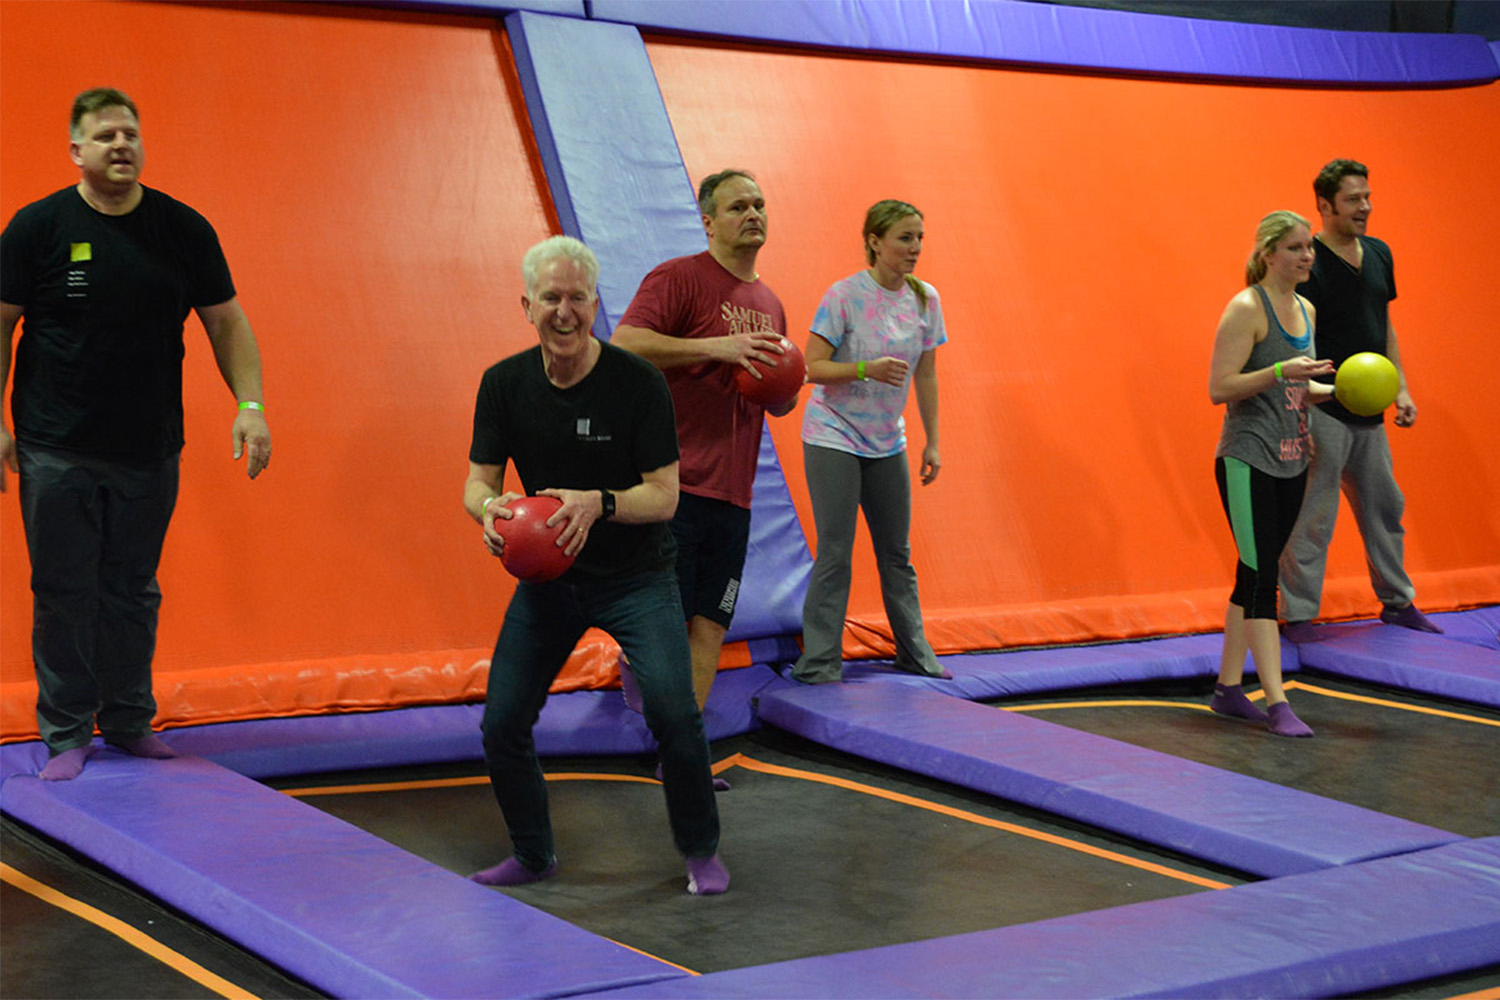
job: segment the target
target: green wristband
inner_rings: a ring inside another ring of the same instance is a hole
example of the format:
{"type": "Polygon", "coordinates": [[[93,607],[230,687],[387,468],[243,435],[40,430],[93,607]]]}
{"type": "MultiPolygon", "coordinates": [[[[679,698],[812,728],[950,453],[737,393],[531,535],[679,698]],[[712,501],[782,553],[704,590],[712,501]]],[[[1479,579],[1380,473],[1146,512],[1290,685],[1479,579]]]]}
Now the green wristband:
{"type": "Polygon", "coordinates": [[[1276,381],[1284,381],[1284,377],[1282,371],[1282,363],[1278,361],[1273,366],[1273,370],[1276,381]]]}
{"type": "Polygon", "coordinates": [[[856,368],[857,372],[857,378],[862,381],[867,380],[866,365],[865,361],[861,360],[857,364],[856,368]]]}
{"type": "Polygon", "coordinates": [[[262,403],[255,401],[243,401],[238,404],[239,411],[250,410],[264,412],[265,408],[262,403]]]}

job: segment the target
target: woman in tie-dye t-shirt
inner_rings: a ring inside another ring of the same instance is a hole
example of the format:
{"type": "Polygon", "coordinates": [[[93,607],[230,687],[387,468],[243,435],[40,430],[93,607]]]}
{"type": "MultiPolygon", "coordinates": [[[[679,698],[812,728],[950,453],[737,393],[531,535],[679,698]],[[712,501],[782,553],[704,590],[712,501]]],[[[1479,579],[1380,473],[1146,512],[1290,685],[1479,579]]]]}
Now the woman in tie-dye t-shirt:
{"type": "Polygon", "coordinates": [[[853,544],[858,513],[862,508],[875,550],[883,600],[896,647],[895,667],[913,673],[949,678],[925,637],[909,542],[911,495],[904,418],[909,386],[914,386],[924,436],[920,472],[923,485],[933,483],[940,469],[936,348],[947,341],[938,290],[913,276],[924,238],[922,213],[905,202],[886,200],[871,206],[862,233],[868,267],[836,283],[826,292],[812,324],[807,350],[808,381],[815,384],[804,414],[802,435],[805,465],[817,534],[817,553],[803,612],[804,649],[792,676],[809,684],[841,680],[843,627],[849,595],[853,544]]]}

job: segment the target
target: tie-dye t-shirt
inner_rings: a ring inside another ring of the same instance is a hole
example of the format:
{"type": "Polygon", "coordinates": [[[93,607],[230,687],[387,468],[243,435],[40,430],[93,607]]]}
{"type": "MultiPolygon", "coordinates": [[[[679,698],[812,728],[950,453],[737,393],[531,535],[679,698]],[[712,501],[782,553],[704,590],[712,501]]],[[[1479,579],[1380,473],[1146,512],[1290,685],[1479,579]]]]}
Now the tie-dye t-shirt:
{"type": "Polygon", "coordinates": [[[865,269],[832,285],[825,294],[812,323],[811,332],[833,345],[833,362],[871,361],[888,356],[906,360],[910,368],[906,381],[898,387],[871,379],[831,385],[814,385],[804,413],[802,439],[805,443],[871,458],[892,456],[906,449],[905,423],[902,415],[920,355],[947,341],[938,292],[933,286],[923,283],[929,301],[923,310],[913,290],[904,283],[899,293],[882,288],[865,269]]]}

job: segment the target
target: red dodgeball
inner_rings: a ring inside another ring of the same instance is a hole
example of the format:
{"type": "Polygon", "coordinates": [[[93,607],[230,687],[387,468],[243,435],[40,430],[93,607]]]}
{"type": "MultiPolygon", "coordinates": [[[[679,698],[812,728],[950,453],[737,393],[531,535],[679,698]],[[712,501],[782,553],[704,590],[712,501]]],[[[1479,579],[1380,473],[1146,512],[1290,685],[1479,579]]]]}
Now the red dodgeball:
{"type": "Polygon", "coordinates": [[[557,498],[548,496],[527,496],[512,501],[508,506],[514,515],[509,520],[497,517],[493,521],[495,530],[505,541],[502,561],[506,569],[519,580],[535,583],[551,581],[562,575],[575,561],[555,542],[567,522],[563,521],[549,528],[545,522],[563,505],[557,498]]]}
{"type": "Polygon", "coordinates": [[[753,361],[763,377],[757,379],[742,366],[735,371],[735,383],[740,393],[748,400],[767,409],[779,409],[796,396],[805,382],[806,374],[806,361],[800,349],[790,340],[783,338],[780,343],[786,353],[776,355],[773,364],[768,365],[758,361],[753,361]]]}

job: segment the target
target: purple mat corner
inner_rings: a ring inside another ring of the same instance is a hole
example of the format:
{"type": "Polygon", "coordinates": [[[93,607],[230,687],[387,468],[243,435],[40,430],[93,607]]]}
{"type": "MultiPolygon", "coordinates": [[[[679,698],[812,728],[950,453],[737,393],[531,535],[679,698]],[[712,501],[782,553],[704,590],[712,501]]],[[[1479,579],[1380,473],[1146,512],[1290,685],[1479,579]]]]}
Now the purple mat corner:
{"type": "Polygon", "coordinates": [[[56,784],[13,771],[38,753],[35,744],[0,747],[13,772],[0,788],[0,809],[88,855],[118,874],[319,989],[336,996],[398,997],[556,996],[569,992],[676,977],[681,970],[605,940],[424,861],[319,810],[198,757],[146,762],[104,748],[96,751],[81,777],[56,784]]]}

